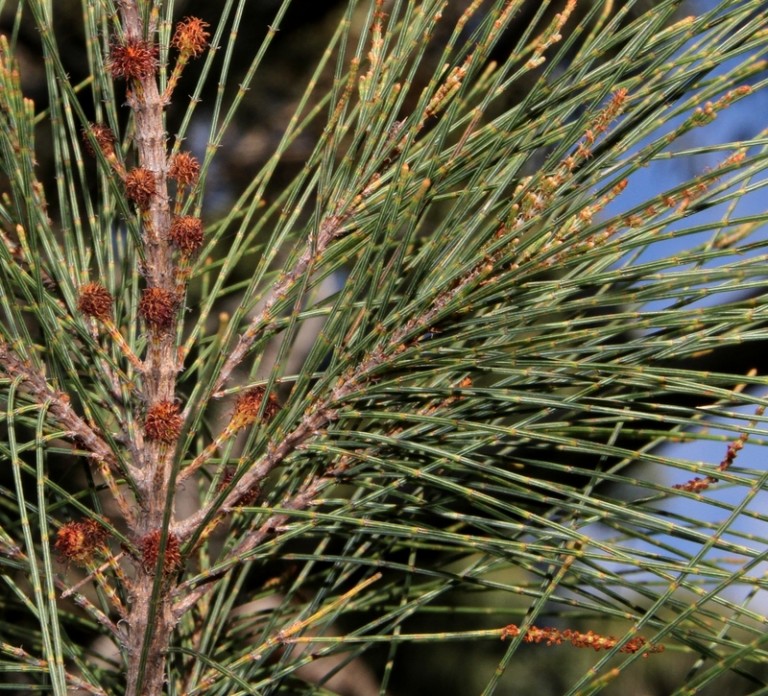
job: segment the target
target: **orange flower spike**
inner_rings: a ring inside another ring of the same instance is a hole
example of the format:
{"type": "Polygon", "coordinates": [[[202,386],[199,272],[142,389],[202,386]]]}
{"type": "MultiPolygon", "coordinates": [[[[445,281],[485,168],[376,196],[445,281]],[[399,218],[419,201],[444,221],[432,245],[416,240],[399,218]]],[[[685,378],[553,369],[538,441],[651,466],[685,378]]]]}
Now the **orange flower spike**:
{"type": "MultiPolygon", "coordinates": [[[[523,637],[523,642],[536,644],[545,642],[547,646],[560,645],[564,642],[569,642],[573,647],[593,649],[597,651],[604,650],[609,650],[615,647],[619,641],[612,636],[604,636],[593,631],[582,632],[570,629],[560,630],[553,627],[540,627],[530,626],[523,637]]],[[[622,645],[620,652],[630,654],[642,651],[645,658],[650,654],[663,652],[664,646],[650,644],[644,638],[637,636],[632,638],[622,645]]],[[[520,636],[520,628],[513,623],[501,629],[501,639],[514,638],[520,636]]]]}

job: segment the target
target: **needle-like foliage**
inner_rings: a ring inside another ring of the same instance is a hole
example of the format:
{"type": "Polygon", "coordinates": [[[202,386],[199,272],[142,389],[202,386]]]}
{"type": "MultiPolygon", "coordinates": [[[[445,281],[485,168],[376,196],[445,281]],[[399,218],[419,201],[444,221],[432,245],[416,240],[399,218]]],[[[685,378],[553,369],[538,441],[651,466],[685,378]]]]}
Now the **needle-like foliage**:
{"type": "Polygon", "coordinates": [[[0,607],[0,685],[22,693],[156,695],[626,693],[628,684],[657,681],[659,693],[764,693],[767,687],[765,622],[765,388],[768,369],[767,214],[763,203],[768,142],[763,126],[768,19],[762,0],[725,0],[698,12],[678,0],[652,2],[347,0],[314,29],[326,42],[300,87],[272,106],[282,131],[264,139],[246,184],[223,192],[220,185],[252,114],[271,100],[263,72],[294,45],[280,38],[297,16],[290,0],[275,3],[269,25],[244,26],[245,0],[208,3],[197,18],[180,0],[83,0],[68,32],[57,16],[73,3],[0,0],[0,414],[0,607]],[[733,140],[720,125],[727,110],[754,116],[733,140]],[[76,80],[70,43],[76,36],[87,76],[76,80]],[[31,26],[38,37],[33,60],[22,38],[31,26]]]}

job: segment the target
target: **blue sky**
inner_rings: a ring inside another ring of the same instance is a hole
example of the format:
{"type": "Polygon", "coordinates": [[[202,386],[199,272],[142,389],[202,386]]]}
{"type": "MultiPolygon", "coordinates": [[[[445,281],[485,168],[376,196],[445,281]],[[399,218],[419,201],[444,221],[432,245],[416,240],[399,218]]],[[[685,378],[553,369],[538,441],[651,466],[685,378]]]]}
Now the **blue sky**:
{"type": "MultiPolygon", "coordinates": [[[[658,193],[683,182],[707,169],[711,169],[728,156],[729,151],[719,151],[696,157],[683,157],[659,160],[633,174],[627,189],[606,211],[606,215],[614,215],[633,208],[658,193]]],[[[673,145],[674,152],[716,143],[723,143],[754,138],[768,126],[768,93],[763,89],[734,104],[706,126],[695,130],[673,145]]],[[[702,495],[702,503],[682,497],[668,500],[660,507],[704,522],[717,523],[729,518],[729,511],[705,501],[720,501],[734,507],[743,502],[749,490],[746,486],[721,483],[713,486],[702,495]]],[[[745,508],[754,515],[740,514],[729,530],[755,535],[755,539],[736,538],[737,542],[762,551],[768,536],[768,519],[763,512],[768,509],[768,491],[760,491],[745,508]]],[[[670,445],[665,452],[673,456],[715,467],[726,454],[727,444],[717,442],[699,441],[677,445],[670,445]]],[[[759,441],[768,439],[768,428],[763,428],[767,435],[753,437],[735,459],[734,470],[751,469],[757,472],[768,471],[768,449],[759,441]]],[[[688,236],[658,243],[647,250],[642,258],[646,260],[674,254],[706,237],[709,233],[702,233],[697,237],[688,236]]],[[[768,198],[765,187],[743,196],[735,210],[736,217],[766,211],[768,198]]],[[[686,227],[720,220],[728,207],[724,205],[698,213],[682,221],[686,227]]],[[[697,544],[676,539],[664,539],[687,555],[697,553],[697,544]]],[[[666,475],[665,483],[682,483],[692,477],[681,471],[671,471],[666,475]]],[[[768,610],[768,593],[764,592],[751,601],[750,608],[768,610]]],[[[712,432],[734,437],[733,433],[717,428],[727,420],[712,419],[706,426],[712,432]]],[[[717,4],[716,0],[701,0],[689,3],[698,11],[705,11],[717,4]]],[[[725,567],[737,568],[745,559],[737,556],[721,559],[725,567]]],[[[748,590],[730,590],[729,599],[738,601],[736,594],[748,595],[748,590]]],[[[766,563],[750,571],[750,575],[758,575],[768,569],[766,563]]],[[[754,407],[733,409],[750,417],[754,412],[754,407]]],[[[672,130],[680,120],[667,123],[666,128],[672,130]]],[[[711,557],[724,557],[723,552],[712,552],[711,557]]],[[[644,542],[638,541],[635,546],[643,547],[644,542]]],[[[768,229],[761,233],[768,238],[768,229]]],[[[768,184],[768,175],[762,180],[768,184]]],[[[729,69],[727,64],[721,71],[729,69]]]]}

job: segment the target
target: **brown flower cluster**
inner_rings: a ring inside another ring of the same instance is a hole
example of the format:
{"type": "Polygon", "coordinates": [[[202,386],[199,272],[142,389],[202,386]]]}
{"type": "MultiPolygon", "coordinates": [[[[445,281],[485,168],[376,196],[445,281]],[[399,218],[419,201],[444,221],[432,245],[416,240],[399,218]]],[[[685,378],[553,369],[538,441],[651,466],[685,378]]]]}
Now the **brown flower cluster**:
{"type": "MultiPolygon", "coordinates": [[[[158,560],[162,534],[160,530],[154,530],[141,538],[138,545],[141,556],[142,567],[147,574],[151,574],[155,572],[158,560]]],[[[181,550],[179,540],[173,533],[169,533],[166,542],[162,565],[163,575],[168,576],[178,571],[182,563],[181,550]]]]}
{"type": "Polygon", "coordinates": [[[157,191],[155,176],[149,169],[138,167],[129,171],[126,175],[124,183],[127,197],[141,210],[147,210],[151,202],[157,191]]]}
{"type": "Polygon", "coordinates": [[[200,171],[200,163],[190,152],[179,152],[171,158],[168,173],[169,178],[176,181],[181,185],[186,186],[191,186],[197,183],[200,171]]]}
{"type": "Polygon", "coordinates": [[[107,67],[113,77],[120,79],[134,79],[139,80],[147,78],[153,75],[157,67],[157,47],[147,41],[139,39],[128,39],[123,42],[116,38],[112,43],[107,67]]]}
{"type": "Polygon", "coordinates": [[[148,440],[158,441],[167,444],[173,444],[179,436],[182,427],[183,421],[179,413],[179,408],[176,403],[169,401],[162,401],[152,405],[147,411],[144,423],[144,429],[145,435],[148,440]]]}
{"type": "Polygon", "coordinates": [[[113,298],[110,292],[102,285],[95,282],[91,282],[80,287],[77,308],[85,314],[100,320],[106,320],[111,318],[113,302],[113,298]]]}
{"type": "MultiPolygon", "coordinates": [[[[262,386],[257,386],[246,391],[239,395],[237,399],[231,421],[231,428],[240,429],[255,422],[259,417],[266,394],[266,388],[262,386]]],[[[264,406],[261,420],[265,422],[271,421],[281,408],[275,394],[270,393],[264,406]]]]}
{"type": "Polygon", "coordinates": [[[114,133],[110,128],[102,124],[92,123],[82,130],[83,139],[87,152],[91,155],[95,154],[91,141],[88,137],[89,132],[97,142],[99,148],[106,157],[111,157],[115,155],[114,147],[116,140],[114,133]]]}
{"type": "Polygon", "coordinates": [[[89,518],[82,520],[68,522],[58,530],[54,548],[63,559],[80,564],[90,561],[96,551],[104,546],[107,536],[107,530],[94,519],[89,518]]]}
{"type": "Polygon", "coordinates": [[[209,24],[197,17],[186,17],[177,24],[171,43],[184,57],[196,57],[200,55],[208,45],[209,32],[205,31],[209,24]]]}
{"type": "MultiPolygon", "coordinates": [[[[532,626],[527,629],[523,638],[526,643],[544,643],[548,646],[559,645],[567,641],[575,648],[590,648],[597,651],[613,649],[619,641],[612,636],[604,636],[593,631],[581,632],[569,629],[562,630],[552,627],[539,628],[532,626]]],[[[663,652],[664,646],[648,643],[646,639],[638,636],[632,638],[622,645],[619,652],[626,653],[635,653],[642,652],[645,658],[650,654],[663,652]]],[[[513,623],[503,629],[501,635],[502,639],[517,637],[520,633],[519,627],[513,623]]]]}
{"type": "Polygon", "coordinates": [[[144,289],[139,304],[139,313],[151,327],[158,330],[169,328],[172,324],[175,318],[177,301],[174,294],[169,291],[162,288],[154,287],[144,289]]]}
{"type": "Polygon", "coordinates": [[[173,219],[169,232],[169,237],[171,241],[184,255],[189,256],[197,252],[202,246],[204,237],[202,222],[199,218],[192,216],[180,216],[173,219]]]}

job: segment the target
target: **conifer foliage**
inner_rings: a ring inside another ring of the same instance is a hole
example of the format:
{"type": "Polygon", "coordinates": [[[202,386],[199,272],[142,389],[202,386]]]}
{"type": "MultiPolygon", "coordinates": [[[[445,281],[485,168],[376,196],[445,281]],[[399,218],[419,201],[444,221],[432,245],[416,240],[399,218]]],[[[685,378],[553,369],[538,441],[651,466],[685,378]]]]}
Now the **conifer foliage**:
{"type": "Polygon", "coordinates": [[[78,19],[89,76],[76,82],[67,63],[60,2],[0,0],[0,236],[0,606],[9,620],[0,627],[0,669],[8,688],[55,694],[213,694],[618,693],[657,670],[668,693],[758,693],[768,687],[765,640],[765,421],[767,212],[753,202],[766,183],[767,134],[748,122],[733,141],[716,127],[723,112],[764,106],[768,20],[761,0],[724,0],[697,12],[679,0],[652,3],[502,0],[349,0],[338,7],[324,45],[264,156],[225,207],[210,195],[247,113],[268,57],[292,47],[275,39],[290,23],[291,0],[276,1],[269,25],[243,26],[244,0],[210,3],[200,18],[178,0],[82,0],[78,19]],[[35,26],[43,90],[30,100],[19,29],[35,26]],[[234,55],[251,60],[235,81],[234,55]]]}

